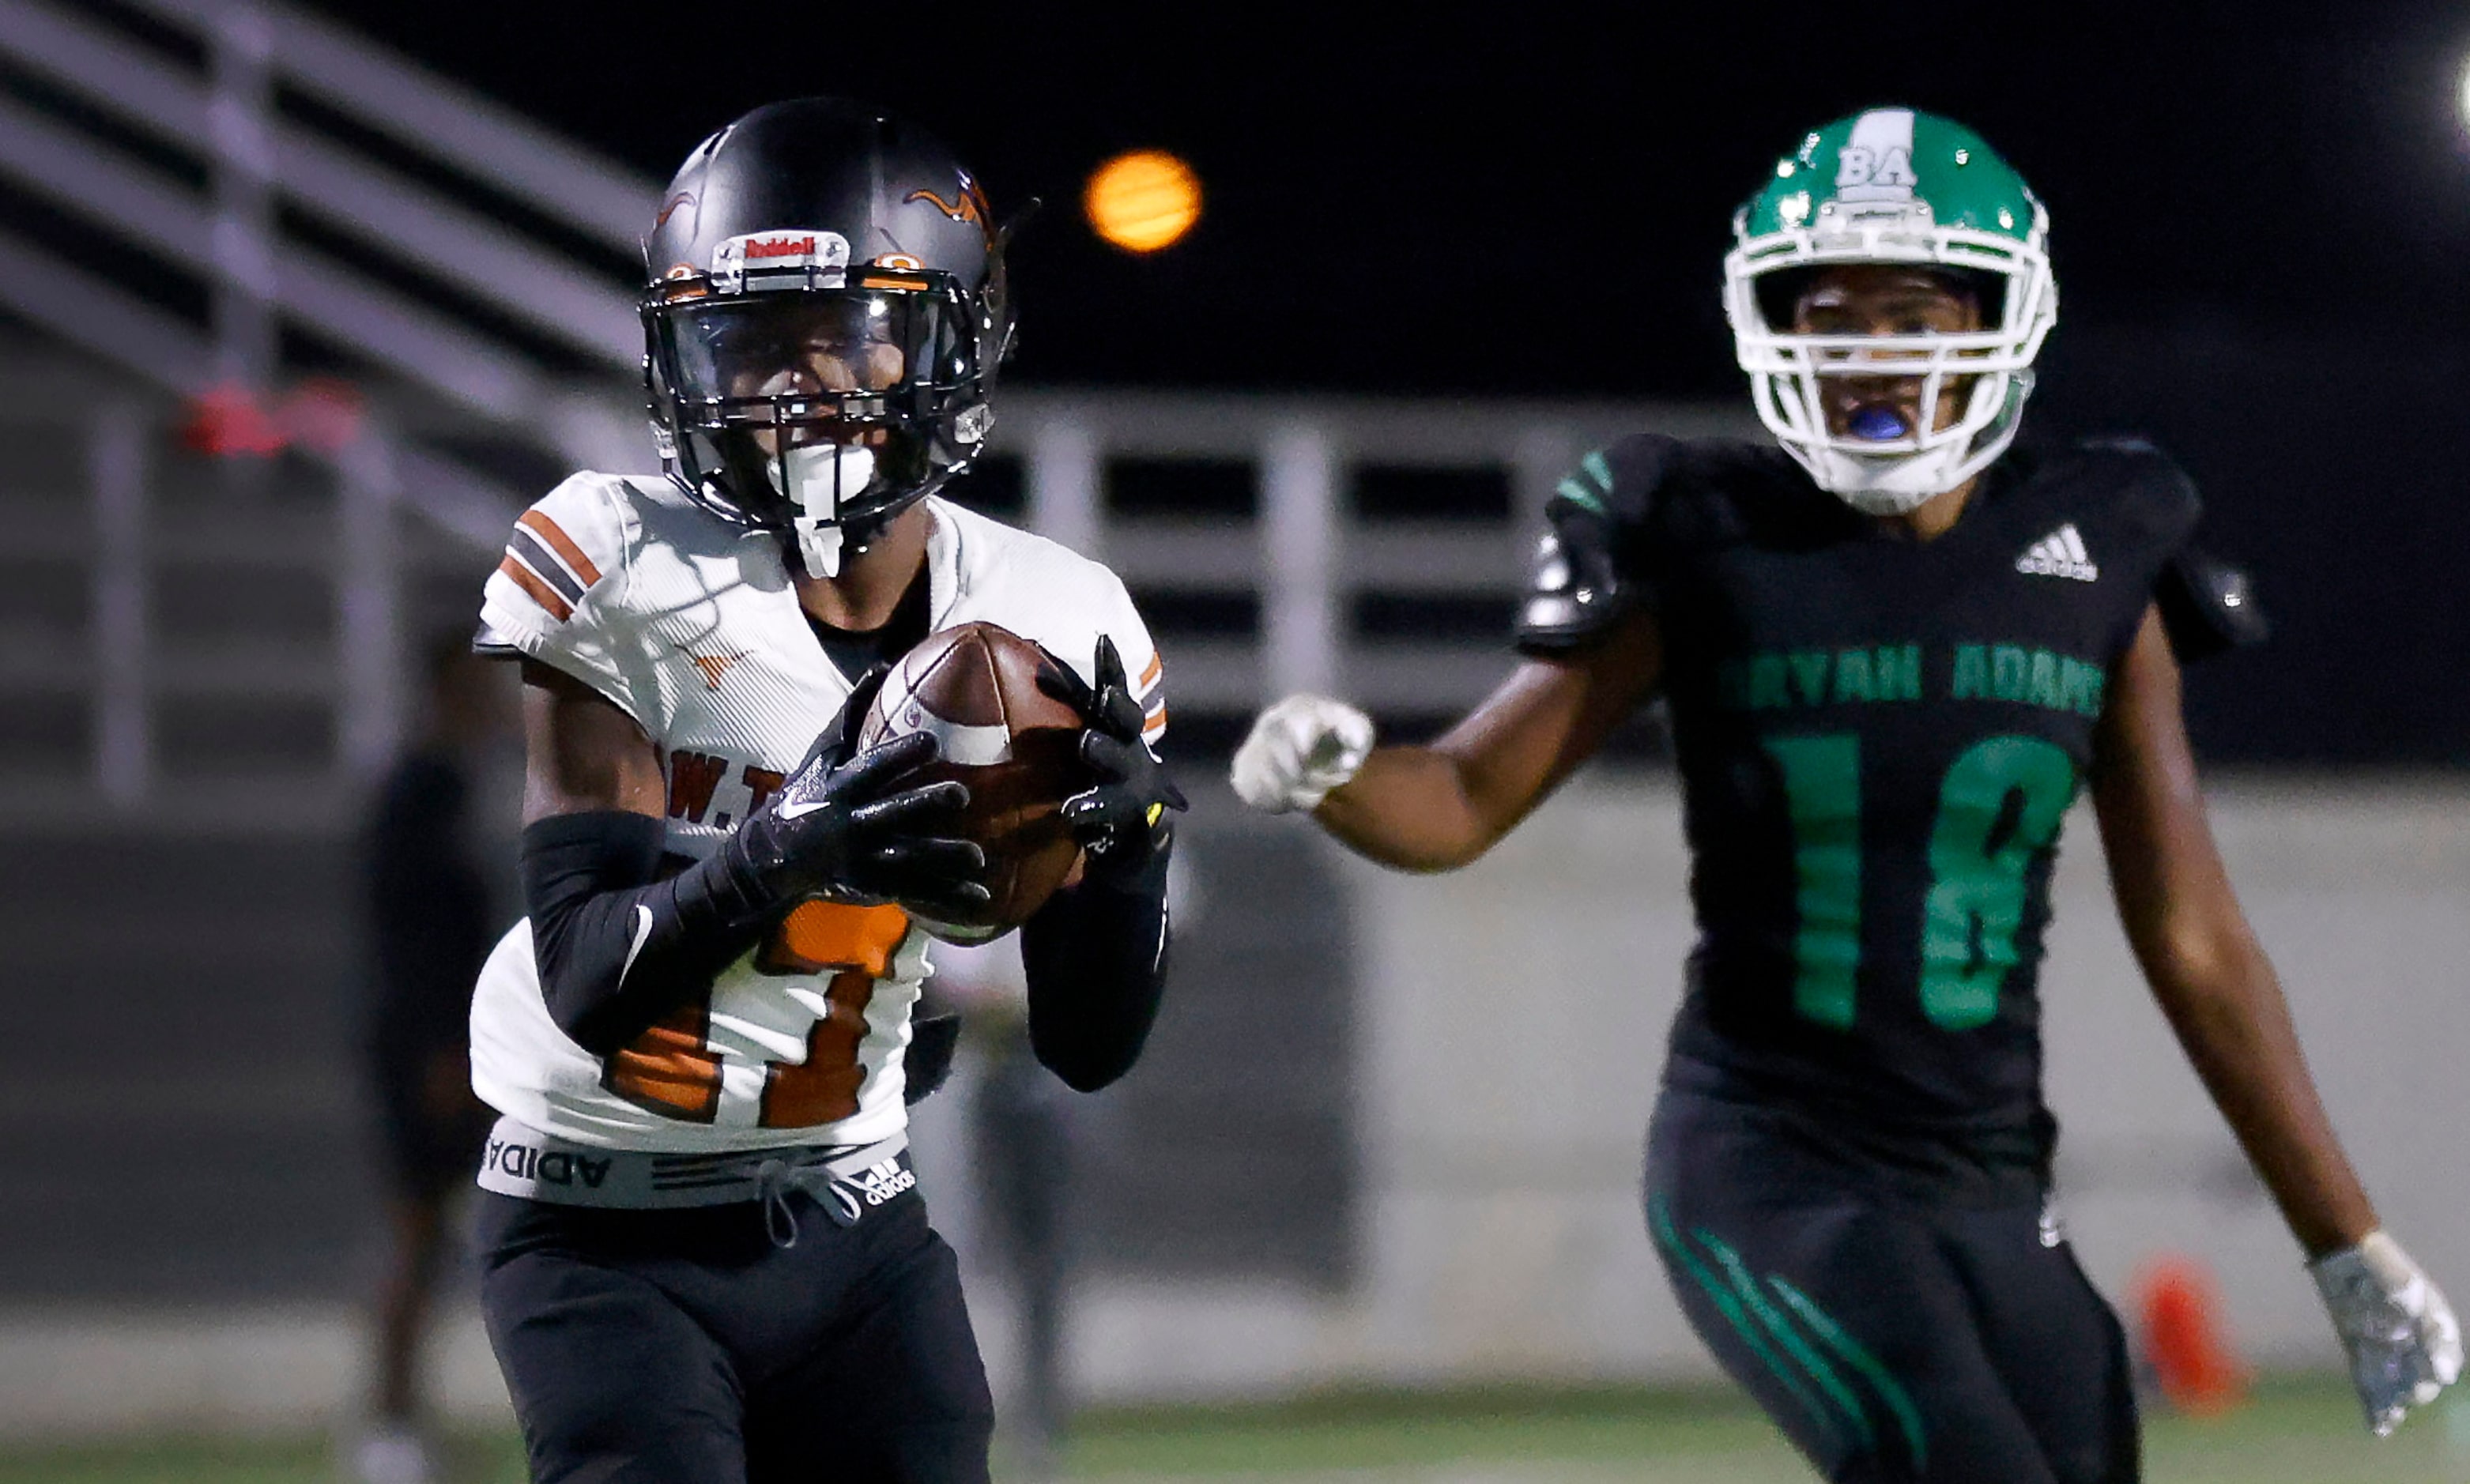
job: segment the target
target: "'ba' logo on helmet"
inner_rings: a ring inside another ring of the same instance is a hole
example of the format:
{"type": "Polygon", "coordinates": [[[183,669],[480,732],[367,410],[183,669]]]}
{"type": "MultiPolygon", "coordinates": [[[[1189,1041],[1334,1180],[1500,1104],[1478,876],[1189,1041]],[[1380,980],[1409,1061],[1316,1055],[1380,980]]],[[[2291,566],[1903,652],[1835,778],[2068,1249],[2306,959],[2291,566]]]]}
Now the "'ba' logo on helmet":
{"type": "Polygon", "coordinates": [[[1914,116],[1910,109],[1878,109],[1859,116],[1846,144],[1838,151],[1838,168],[1835,183],[1837,199],[1850,202],[1881,201],[1909,201],[1919,182],[1912,163],[1914,116]]]}

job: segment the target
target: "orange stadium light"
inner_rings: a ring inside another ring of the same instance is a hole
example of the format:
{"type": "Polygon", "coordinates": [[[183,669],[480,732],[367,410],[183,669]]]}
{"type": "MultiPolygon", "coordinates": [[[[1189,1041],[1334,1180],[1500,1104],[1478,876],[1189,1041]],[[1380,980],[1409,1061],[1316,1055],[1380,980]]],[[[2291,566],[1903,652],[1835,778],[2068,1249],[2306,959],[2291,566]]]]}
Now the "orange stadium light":
{"type": "Polygon", "coordinates": [[[1196,174],[1184,161],[1163,151],[1144,150],[1122,153],[1102,164],[1090,176],[1084,197],[1084,211],[1094,230],[1106,241],[1128,251],[1142,254],[1157,251],[1181,239],[1197,220],[1200,210],[1200,188],[1196,174]]]}

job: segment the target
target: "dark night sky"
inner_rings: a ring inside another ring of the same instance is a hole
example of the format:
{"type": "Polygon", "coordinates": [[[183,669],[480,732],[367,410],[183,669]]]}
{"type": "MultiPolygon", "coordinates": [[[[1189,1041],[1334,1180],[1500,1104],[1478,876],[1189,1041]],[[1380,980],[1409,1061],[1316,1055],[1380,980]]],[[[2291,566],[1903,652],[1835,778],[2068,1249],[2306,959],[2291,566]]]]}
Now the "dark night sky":
{"type": "MultiPolygon", "coordinates": [[[[1333,19],[1338,8],[698,6],[641,22],[639,8],[453,0],[299,0],[662,180],[700,137],[763,101],[829,91],[871,100],[934,128],[975,166],[1001,214],[1035,195],[1050,203],[1014,248],[1023,325],[1014,383],[1548,396],[1743,398],[1716,297],[1731,213],[1807,128],[1864,106],[1897,102],[1953,115],[1985,133],[2049,202],[2062,303],[2025,437],[2129,430],[2153,435],[2206,491],[2205,542],[2251,568],[2280,638],[2198,672],[2189,693],[2199,742],[2219,756],[2470,764],[2469,604],[2458,601],[2459,553],[2470,549],[2470,151],[2457,102],[2470,37],[2465,0],[2088,0],[2065,6],[1640,5],[1385,8],[1387,23],[1333,19]],[[1136,146],[1187,156],[1208,191],[1202,222],[1187,242],[1147,260],[1101,244],[1079,218],[1080,185],[1101,159],[1136,146]]],[[[74,232],[73,220],[0,197],[0,221],[74,232]]]]}
{"type": "Polygon", "coordinates": [[[1023,381],[1410,392],[1740,397],[1716,294],[1732,211],[1807,127],[1890,101],[1949,113],[1984,132],[2050,203],[2062,308],[2032,426],[2153,433],[2208,491],[2207,541],[2253,568],[2280,638],[2190,678],[2198,743],[2216,757],[2470,763],[2470,699],[2413,680],[2470,666],[2470,605],[2442,601],[2470,535],[2470,418],[2460,410],[2470,373],[2470,154],[2455,99],[2470,41],[2470,7],[2419,0],[1899,7],[1683,6],[1430,8],[1385,26],[1254,6],[1108,12],[1038,4],[997,13],[773,7],[698,10],[662,31],[542,25],[538,7],[317,0],[375,35],[663,178],[701,135],[771,98],[838,90],[917,117],[972,160],[1001,210],[1036,194],[1051,204],[1018,243],[1023,381]],[[1111,151],[1146,145],[1186,155],[1209,193],[1202,223],[1183,244],[1143,261],[1100,244],[1078,216],[1080,182],[1111,151]],[[1692,15],[1640,40],[1640,16],[1692,15]]]}
{"type": "Polygon", "coordinates": [[[949,138],[986,179],[999,209],[1036,194],[1050,203],[1017,249],[1026,317],[1019,377],[1052,382],[1722,395],[1737,387],[1714,293],[1731,211],[1804,128],[1874,102],[1907,102],[1967,120],[2001,149],[2050,203],[2065,325],[2223,320],[2295,327],[2365,322],[2413,336],[2470,328],[2457,267],[2470,242],[2470,160],[2453,101],[2470,20],[2460,6],[2394,3],[2046,5],[2031,27],[1992,7],[1730,6],[1740,20],[1616,41],[1619,20],[1682,7],[1506,8],[1377,26],[1246,6],[1159,20],[1039,4],[992,14],[777,6],[689,10],[690,26],[550,25],[537,5],[317,0],[320,9],[661,177],[704,132],[772,97],[839,90],[910,114],[949,138]],[[1163,146],[1191,159],[1209,192],[1203,222],[1183,244],[1145,261],[1105,247],[1079,220],[1078,184],[1098,159],[1129,146],[1163,146]]]}

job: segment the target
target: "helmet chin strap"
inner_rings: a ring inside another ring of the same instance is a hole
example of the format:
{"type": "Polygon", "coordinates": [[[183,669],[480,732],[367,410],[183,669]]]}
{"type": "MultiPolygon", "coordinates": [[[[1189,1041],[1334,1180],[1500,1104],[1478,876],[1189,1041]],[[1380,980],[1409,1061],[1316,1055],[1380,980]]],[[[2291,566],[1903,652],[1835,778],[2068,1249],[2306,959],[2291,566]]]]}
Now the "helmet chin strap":
{"type": "Polygon", "coordinates": [[[776,489],[800,510],[791,520],[804,564],[809,572],[827,578],[838,576],[848,532],[838,515],[843,501],[860,494],[874,478],[874,455],[868,448],[821,443],[799,446],[765,463],[766,471],[776,489]]]}
{"type": "Polygon", "coordinates": [[[1965,475],[1958,472],[1964,451],[1961,447],[1948,447],[1893,460],[1868,461],[1829,448],[1821,452],[1812,472],[1815,482],[1866,516],[1904,515],[1962,483],[1965,475]]]}

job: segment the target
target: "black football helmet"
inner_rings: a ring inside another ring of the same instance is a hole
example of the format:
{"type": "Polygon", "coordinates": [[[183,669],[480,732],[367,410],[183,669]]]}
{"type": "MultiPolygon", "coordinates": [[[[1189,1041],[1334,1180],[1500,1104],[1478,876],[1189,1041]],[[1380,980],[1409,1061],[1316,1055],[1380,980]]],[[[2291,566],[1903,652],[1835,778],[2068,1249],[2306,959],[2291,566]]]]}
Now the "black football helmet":
{"type": "Polygon", "coordinates": [[[836,575],[844,545],[862,547],[888,519],[966,470],[992,428],[991,388],[1014,332],[999,229],[978,182],[941,143],[915,126],[851,101],[818,98],[765,104],[700,143],[673,178],[644,246],[648,281],[641,307],[651,418],[668,474],[690,497],[726,517],[789,536],[810,573],[836,575]]]}

